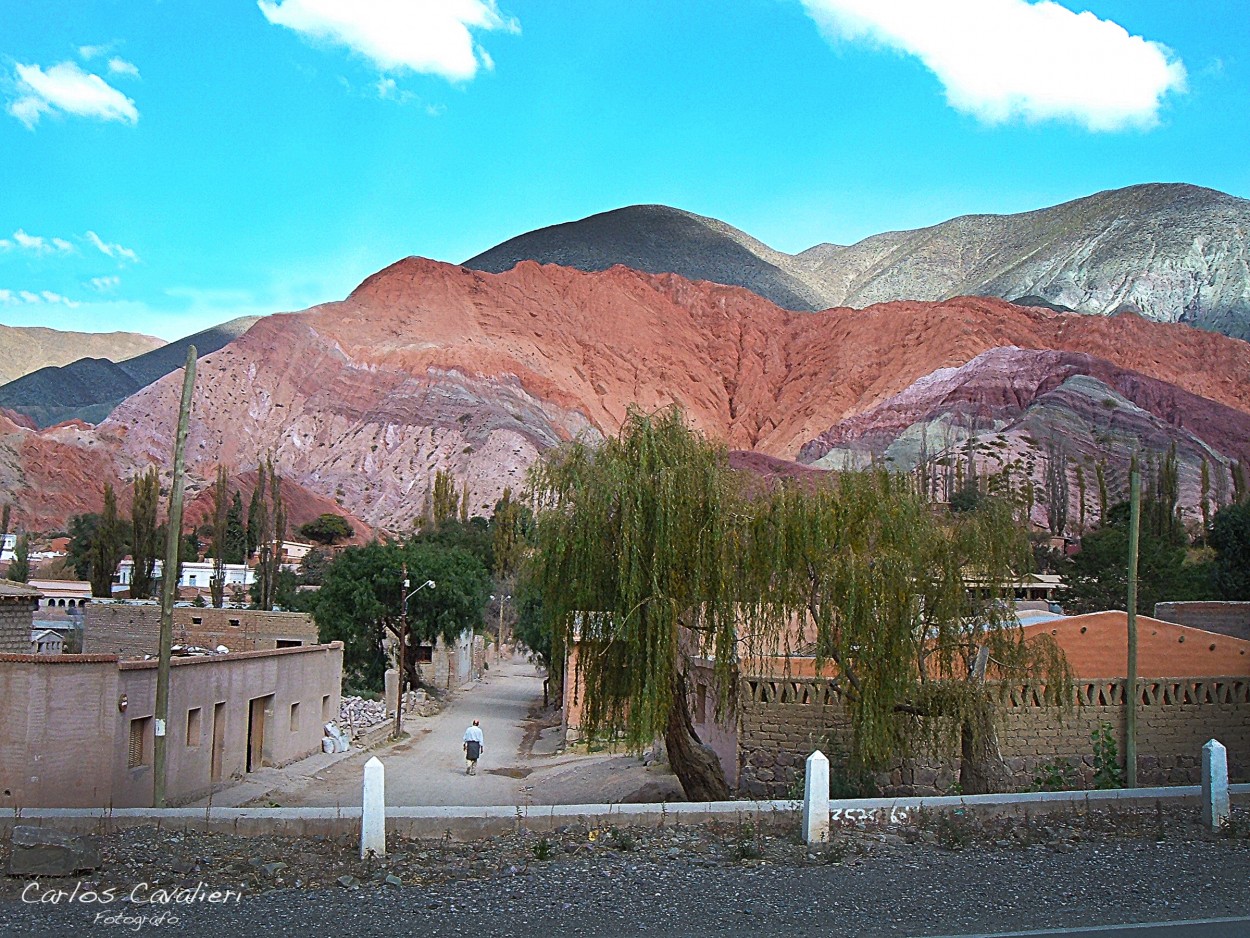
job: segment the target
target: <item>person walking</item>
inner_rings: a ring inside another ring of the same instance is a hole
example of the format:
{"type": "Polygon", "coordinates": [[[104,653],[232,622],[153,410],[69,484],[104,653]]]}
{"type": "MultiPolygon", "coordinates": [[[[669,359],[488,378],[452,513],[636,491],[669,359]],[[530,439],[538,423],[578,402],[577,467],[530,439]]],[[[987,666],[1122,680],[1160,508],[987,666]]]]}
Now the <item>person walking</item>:
{"type": "Polygon", "coordinates": [[[463,739],[463,747],[466,759],[466,775],[476,775],[476,763],[484,750],[484,739],[479,720],[474,719],[471,725],[465,731],[463,739]]]}

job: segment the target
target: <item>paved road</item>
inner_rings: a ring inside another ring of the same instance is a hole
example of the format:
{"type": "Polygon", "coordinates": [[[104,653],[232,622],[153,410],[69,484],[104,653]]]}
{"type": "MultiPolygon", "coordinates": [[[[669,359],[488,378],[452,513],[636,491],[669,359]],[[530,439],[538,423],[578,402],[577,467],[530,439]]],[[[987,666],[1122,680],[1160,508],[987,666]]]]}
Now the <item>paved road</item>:
{"type": "Polygon", "coordinates": [[[1250,917],[1238,917],[1114,925],[1105,925],[1088,928],[1050,929],[939,936],[942,938],[1042,938],[1046,936],[1062,936],[1066,938],[1245,938],[1250,935],[1250,917]]]}

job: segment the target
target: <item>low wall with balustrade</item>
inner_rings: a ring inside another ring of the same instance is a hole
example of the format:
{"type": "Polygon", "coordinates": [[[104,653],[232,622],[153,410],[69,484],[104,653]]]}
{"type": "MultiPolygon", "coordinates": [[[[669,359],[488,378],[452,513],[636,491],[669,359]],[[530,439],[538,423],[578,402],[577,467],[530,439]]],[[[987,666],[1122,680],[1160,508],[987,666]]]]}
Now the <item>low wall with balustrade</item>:
{"type": "MultiPolygon", "coordinates": [[[[817,748],[829,755],[835,776],[851,745],[850,725],[841,694],[828,680],[746,676],[739,684],[737,766],[739,791],[756,796],[779,796],[795,791],[806,755],[817,748]]],[[[1227,747],[1231,780],[1250,781],[1250,677],[1223,677],[1142,679],[1138,683],[1138,780],[1140,785],[1180,785],[1200,782],[1199,750],[1208,739],[1216,738],[1227,747]]],[[[1074,704],[1070,709],[1046,705],[1043,686],[1035,684],[1002,685],[996,732],[1002,761],[996,768],[998,785],[1007,790],[1028,790],[1040,775],[1065,778],[1074,788],[1092,785],[1095,763],[1091,732],[1110,723],[1123,762],[1126,681],[1122,680],[1077,681],[1073,686],[1074,704]]],[[[885,795],[930,795],[951,792],[959,776],[958,752],[921,753],[877,777],[878,789],[885,795]]]]}

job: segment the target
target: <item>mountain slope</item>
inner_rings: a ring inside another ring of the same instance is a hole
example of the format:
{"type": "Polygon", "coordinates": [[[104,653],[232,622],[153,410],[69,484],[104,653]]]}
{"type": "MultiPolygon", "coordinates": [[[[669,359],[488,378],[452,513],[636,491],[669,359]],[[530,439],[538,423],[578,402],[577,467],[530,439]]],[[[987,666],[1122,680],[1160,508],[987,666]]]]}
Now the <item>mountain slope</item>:
{"type": "Polygon", "coordinates": [[[617,263],[652,272],[674,272],[686,277],[743,286],[790,310],[813,310],[841,306],[861,307],[901,299],[940,300],[962,295],[981,295],[1046,304],[1097,315],[1131,310],[1157,321],[1184,322],[1237,337],[1250,338],[1250,202],[1212,190],[1183,184],[1147,184],[1102,192],[1049,208],[1013,215],[968,215],[920,230],[880,233],[849,246],[822,244],[792,256],[773,250],[724,223],[661,206],[634,206],[521,235],[466,261],[466,266],[491,271],[505,270],[523,258],[599,271],[617,263]]]}
{"type": "Polygon", "coordinates": [[[705,280],[746,288],[785,309],[810,310],[832,305],[823,301],[824,291],[805,282],[791,270],[792,259],[721,221],[662,205],[635,205],[519,235],[466,261],[463,266],[496,274],[510,269],[525,259],[593,272],[620,265],[648,273],[674,273],[691,280],[705,280]]]}
{"type": "Polygon", "coordinates": [[[121,401],[175,369],[181,369],[185,362],[188,346],[195,345],[198,358],[218,350],[245,332],[260,317],[241,317],[196,334],[158,347],[129,359],[116,363],[98,358],[81,358],[59,367],[45,367],[0,386],[0,406],[27,415],[43,428],[74,419],[96,424],[104,419],[121,401]]]}
{"type": "Polygon", "coordinates": [[[125,332],[95,333],[70,332],[41,327],[19,327],[0,325],[0,384],[4,384],[45,367],[63,366],[82,357],[106,359],[115,362],[122,361],[155,349],[165,344],[164,340],[142,334],[125,332]]]}

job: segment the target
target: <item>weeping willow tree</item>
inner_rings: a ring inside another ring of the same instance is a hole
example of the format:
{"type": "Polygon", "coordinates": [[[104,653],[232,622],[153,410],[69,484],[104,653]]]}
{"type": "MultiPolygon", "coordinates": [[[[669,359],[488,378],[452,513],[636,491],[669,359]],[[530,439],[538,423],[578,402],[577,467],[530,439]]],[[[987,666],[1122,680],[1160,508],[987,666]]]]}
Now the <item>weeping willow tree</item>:
{"type": "Polygon", "coordinates": [[[531,494],[537,507],[535,579],[542,596],[542,607],[559,645],[579,648],[575,678],[581,688],[585,732],[618,734],[636,750],[663,736],[672,767],[690,800],[722,800],[731,794],[718,758],[699,743],[687,704],[687,662],[694,655],[715,659],[718,682],[727,687],[732,678],[738,602],[742,595],[739,565],[747,529],[745,503],[729,470],[725,451],[690,431],[680,410],[671,409],[649,416],[632,409],[620,434],[595,448],[578,441],[551,454],[531,475],[531,494]]]}
{"type": "Polygon", "coordinates": [[[828,674],[846,705],[852,736],[851,757],[859,769],[874,770],[922,746],[960,749],[962,789],[966,793],[985,792],[996,749],[994,722],[996,691],[986,677],[1042,679],[1052,703],[1061,703],[1072,681],[1061,652],[1048,635],[1026,642],[1012,611],[1010,583],[1031,564],[1025,531],[1006,502],[984,498],[970,511],[948,512],[935,508],[907,477],[880,470],[842,474],[819,485],[784,484],[774,489],[756,513],[749,543],[754,555],[746,567],[766,577],[753,586],[768,600],[760,618],[765,626],[784,620],[793,624],[784,636],[814,649],[817,669],[828,674]]]}
{"type": "Polygon", "coordinates": [[[674,770],[691,800],[723,799],[729,793],[717,759],[699,744],[687,707],[686,671],[690,657],[711,659],[721,704],[731,703],[738,673],[763,657],[814,649],[817,667],[828,674],[845,703],[851,727],[851,759],[870,771],[923,746],[956,746],[961,752],[961,786],[970,793],[987,790],[995,752],[996,680],[1042,680],[1051,703],[1061,703],[1072,681],[1062,655],[1048,636],[1026,642],[1012,613],[1010,584],[1031,562],[1023,527],[1004,501],[983,498],[974,509],[956,514],[934,507],[912,478],[878,469],[840,474],[822,482],[752,485],[728,470],[725,451],[690,431],[679,409],[648,416],[632,410],[619,436],[594,449],[578,442],[557,452],[537,467],[530,482],[538,513],[535,571],[545,613],[560,644],[579,649],[575,678],[582,689],[584,729],[617,733],[636,749],[663,735],[674,770]]]}

